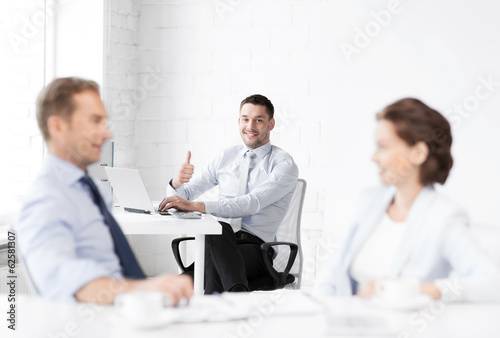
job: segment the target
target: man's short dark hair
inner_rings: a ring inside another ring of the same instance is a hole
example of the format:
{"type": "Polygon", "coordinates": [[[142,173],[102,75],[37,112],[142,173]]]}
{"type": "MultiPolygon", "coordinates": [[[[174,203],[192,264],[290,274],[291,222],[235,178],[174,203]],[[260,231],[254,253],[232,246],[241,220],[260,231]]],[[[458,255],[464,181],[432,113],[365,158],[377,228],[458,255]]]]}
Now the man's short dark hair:
{"type": "Polygon", "coordinates": [[[249,96],[242,101],[240,105],[240,111],[244,104],[251,103],[249,104],[265,106],[266,107],[266,111],[268,115],[270,120],[274,117],[274,107],[270,100],[266,97],[262,95],[258,94],[254,94],[254,95],[249,96]]]}

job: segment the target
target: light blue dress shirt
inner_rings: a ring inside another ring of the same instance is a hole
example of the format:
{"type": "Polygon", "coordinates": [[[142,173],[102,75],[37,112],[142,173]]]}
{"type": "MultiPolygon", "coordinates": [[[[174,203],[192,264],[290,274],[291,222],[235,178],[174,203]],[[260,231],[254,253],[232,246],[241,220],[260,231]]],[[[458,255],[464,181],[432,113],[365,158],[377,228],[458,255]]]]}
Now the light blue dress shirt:
{"type": "Polygon", "coordinates": [[[242,217],[242,229],[257,236],[266,242],[274,241],[277,230],[287,210],[298,180],[298,168],[289,154],[269,142],[266,144],[253,150],[255,154],[251,162],[248,177],[247,191],[245,195],[237,197],[240,173],[245,161],[244,155],[248,150],[243,144],[226,149],[223,153],[204,168],[200,175],[194,175],[190,182],[174,189],[168,184],[167,191],[167,197],[176,194],[189,200],[193,200],[215,186],[219,186],[219,199],[215,201],[204,201],[206,212],[214,215],[227,222],[229,218],[237,218],[242,217]]]}
{"type": "Polygon", "coordinates": [[[74,294],[83,286],[100,277],[123,278],[118,257],[115,253],[112,237],[102,215],[92,199],[89,190],[78,181],[85,173],[80,168],[49,153],[48,152],[42,171],[26,195],[18,222],[14,225],[21,253],[37,291],[44,296],[55,299],[74,299],[74,294]]]}

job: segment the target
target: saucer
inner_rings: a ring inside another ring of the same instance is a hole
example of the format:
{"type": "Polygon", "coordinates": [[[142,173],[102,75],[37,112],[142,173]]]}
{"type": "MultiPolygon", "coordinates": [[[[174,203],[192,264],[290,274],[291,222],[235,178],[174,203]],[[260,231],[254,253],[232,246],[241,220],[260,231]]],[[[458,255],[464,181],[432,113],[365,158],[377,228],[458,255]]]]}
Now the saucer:
{"type": "Polygon", "coordinates": [[[162,327],[170,324],[175,321],[175,314],[171,311],[163,311],[157,315],[159,316],[140,319],[141,320],[135,319],[131,319],[121,315],[117,314],[118,319],[120,325],[126,325],[132,328],[137,329],[154,329],[162,327]]]}
{"type": "Polygon", "coordinates": [[[395,301],[389,301],[379,296],[372,296],[371,302],[378,307],[391,310],[413,310],[421,308],[425,306],[432,301],[432,297],[428,295],[424,294],[420,294],[414,298],[395,301]]]}

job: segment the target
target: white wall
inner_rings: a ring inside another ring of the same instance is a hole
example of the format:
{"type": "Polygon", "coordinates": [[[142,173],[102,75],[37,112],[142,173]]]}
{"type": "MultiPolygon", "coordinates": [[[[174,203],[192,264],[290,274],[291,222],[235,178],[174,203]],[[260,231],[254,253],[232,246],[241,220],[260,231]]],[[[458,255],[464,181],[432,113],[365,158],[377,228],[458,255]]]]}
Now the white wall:
{"type": "Polygon", "coordinates": [[[55,51],[54,56],[54,77],[76,76],[91,79],[97,82],[102,88],[104,80],[104,41],[105,37],[103,33],[104,21],[104,8],[103,1],[95,0],[90,1],[78,0],[66,1],[60,0],[56,3],[55,0],[51,3],[57,4],[54,17],[54,38],[55,42],[54,47],[55,51]]]}
{"type": "MultiPolygon", "coordinates": [[[[375,19],[371,13],[386,9],[389,2],[381,1],[371,2],[370,7],[362,6],[360,1],[350,1],[351,5],[337,8],[337,14],[330,18],[332,29],[332,39],[335,43],[336,55],[331,61],[343,69],[333,78],[338,87],[327,86],[335,99],[335,109],[345,114],[333,114],[324,121],[335,127],[328,135],[332,151],[341,161],[330,161],[337,174],[332,179],[332,184],[342,191],[357,191],[361,186],[376,182],[374,166],[368,162],[372,147],[373,113],[393,101],[404,96],[416,96],[448,116],[452,125],[454,140],[453,151],[455,164],[445,188],[450,195],[469,210],[474,222],[498,223],[499,213],[495,206],[500,204],[499,158],[491,155],[499,152],[500,142],[497,135],[500,127],[498,111],[500,100],[500,71],[497,65],[500,49],[494,41],[500,25],[494,16],[499,8],[498,4],[482,1],[472,4],[466,1],[421,1],[417,2],[401,1],[398,14],[393,14],[389,24],[347,63],[338,46],[343,42],[353,43],[356,27],[363,29],[375,19]],[[494,84],[487,88],[483,82],[493,78],[494,84]],[[463,105],[463,117],[456,105],[463,105]],[[366,121],[361,128],[358,121],[366,121]],[[483,99],[474,99],[477,94],[483,99]]],[[[329,189],[329,195],[336,214],[342,214],[350,199],[335,194],[335,189],[329,189]]]]}
{"type": "Polygon", "coordinates": [[[0,72],[2,79],[0,86],[0,99],[2,103],[0,114],[2,121],[0,126],[2,163],[0,171],[0,223],[4,222],[2,217],[19,208],[19,200],[40,170],[44,148],[43,141],[36,122],[35,100],[43,86],[55,76],[82,76],[94,79],[103,85],[103,49],[104,45],[103,24],[103,1],[27,0],[20,0],[15,2],[1,1],[0,6],[0,72]],[[45,62],[48,53],[52,62],[45,62]]]}
{"type": "Polygon", "coordinates": [[[36,0],[21,0],[16,2],[0,1],[0,73],[2,77],[0,84],[0,100],[2,104],[0,111],[0,153],[2,157],[2,164],[0,168],[0,225],[10,221],[14,213],[20,206],[19,200],[38,173],[41,164],[43,148],[42,138],[38,130],[35,115],[35,99],[44,83],[44,10],[36,0]]]}

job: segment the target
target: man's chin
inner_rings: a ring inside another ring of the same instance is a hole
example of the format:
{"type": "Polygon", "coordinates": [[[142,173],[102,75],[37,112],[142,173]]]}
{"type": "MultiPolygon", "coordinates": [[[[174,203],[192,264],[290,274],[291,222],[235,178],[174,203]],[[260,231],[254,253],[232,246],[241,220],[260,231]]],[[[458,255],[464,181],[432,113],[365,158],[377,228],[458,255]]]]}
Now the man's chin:
{"type": "Polygon", "coordinates": [[[255,141],[253,140],[249,140],[248,138],[244,137],[242,137],[242,139],[245,145],[250,148],[251,147],[254,145],[255,141]]]}
{"type": "Polygon", "coordinates": [[[90,166],[91,165],[99,162],[100,160],[100,156],[98,155],[96,156],[95,156],[84,158],[81,159],[81,163],[86,167],[90,166]]]}
{"type": "Polygon", "coordinates": [[[258,147],[259,146],[257,142],[245,142],[245,146],[246,144],[247,148],[252,149],[254,149],[258,147]]]}

